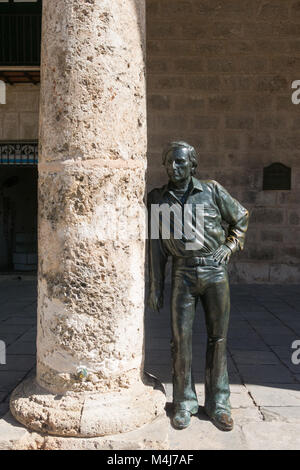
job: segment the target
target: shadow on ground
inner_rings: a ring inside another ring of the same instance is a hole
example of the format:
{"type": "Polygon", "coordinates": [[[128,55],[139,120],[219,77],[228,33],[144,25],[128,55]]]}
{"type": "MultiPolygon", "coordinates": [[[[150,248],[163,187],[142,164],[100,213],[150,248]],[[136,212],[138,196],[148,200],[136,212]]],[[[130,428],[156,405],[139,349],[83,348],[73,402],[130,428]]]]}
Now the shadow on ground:
{"type": "MultiPolygon", "coordinates": [[[[293,364],[292,359],[293,350],[291,346],[295,340],[300,340],[300,291],[297,285],[274,286],[270,285],[233,285],[231,317],[228,339],[228,365],[231,388],[231,401],[234,418],[240,428],[247,424],[247,428],[242,438],[239,434],[239,444],[233,444],[218,434],[214,446],[218,448],[244,448],[245,438],[251,447],[251,427],[260,423],[259,429],[266,434],[273,431],[264,427],[275,422],[282,427],[290,425],[300,427],[300,364],[293,364]]],[[[12,391],[23,379],[34,371],[36,359],[36,280],[31,277],[1,277],[0,282],[0,340],[6,342],[6,364],[0,364],[0,418],[7,412],[9,397],[12,391]]],[[[145,311],[145,370],[158,378],[165,386],[167,398],[166,412],[170,416],[172,396],[172,370],[170,350],[170,324],[169,301],[170,289],[168,289],[164,310],[159,314],[145,311]]],[[[205,440],[205,432],[212,432],[211,424],[202,409],[204,401],[204,388],[203,383],[205,362],[206,334],[202,309],[199,305],[195,321],[193,341],[193,367],[199,401],[199,413],[193,420],[193,425],[203,440],[201,448],[211,448],[209,442],[205,440]]],[[[198,442],[191,447],[190,435],[184,431],[177,431],[171,438],[173,448],[200,448],[198,442]],[[178,432],[181,437],[178,441],[178,432]]],[[[287,442],[286,449],[291,446],[287,442]]]]}

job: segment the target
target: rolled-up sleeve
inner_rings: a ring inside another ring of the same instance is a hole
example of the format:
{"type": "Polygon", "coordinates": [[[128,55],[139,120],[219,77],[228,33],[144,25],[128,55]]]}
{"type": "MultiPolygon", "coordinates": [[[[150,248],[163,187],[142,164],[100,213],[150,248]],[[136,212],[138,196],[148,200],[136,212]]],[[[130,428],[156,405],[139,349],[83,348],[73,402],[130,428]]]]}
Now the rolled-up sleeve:
{"type": "Polygon", "coordinates": [[[245,235],[248,227],[249,217],[249,211],[245,208],[222,187],[219,183],[215,182],[215,199],[220,211],[222,218],[228,225],[228,235],[225,243],[231,250],[233,252],[244,249],[245,235]]]}

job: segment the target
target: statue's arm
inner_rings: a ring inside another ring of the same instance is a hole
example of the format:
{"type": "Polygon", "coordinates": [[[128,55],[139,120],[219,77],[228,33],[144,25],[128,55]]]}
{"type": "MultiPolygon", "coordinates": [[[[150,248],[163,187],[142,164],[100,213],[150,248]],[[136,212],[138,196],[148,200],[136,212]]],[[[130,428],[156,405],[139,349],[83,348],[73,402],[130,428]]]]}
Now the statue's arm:
{"type": "Polygon", "coordinates": [[[215,192],[216,202],[219,208],[223,220],[228,223],[228,235],[225,242],[225,246],[230,250],[229,256],[233,253],[244,248],[245,238],[249,220],[249,211],[245,208],[222,187],[219,183],[215,183],[215,192]]]}
{"type": "Polygon", "coordinates": [[[151,204],[156,203],[155,198],[155,193],[151,192],[148,196],[148,254],[149,276],[149,293],[148,302],[149,306],[152,310],[159,311],[163,306],[163,298],[165,275],[165,269],[168,257],[164,249],[162,241],[160,238],[154,239],[151,236],[151,204]]]}

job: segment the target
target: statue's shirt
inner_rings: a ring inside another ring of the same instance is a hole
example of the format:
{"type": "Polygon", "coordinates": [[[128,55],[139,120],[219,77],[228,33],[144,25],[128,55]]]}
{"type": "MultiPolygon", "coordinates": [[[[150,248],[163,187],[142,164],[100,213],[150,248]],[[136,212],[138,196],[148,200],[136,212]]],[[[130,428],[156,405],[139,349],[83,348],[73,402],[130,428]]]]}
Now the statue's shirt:
{"type": "Polygon", "coordinates": [[[234,252],[243,248],[249,215],[247,210],[218,183],[212,180],[201,181],[192,176],[188,191],[184,193],[172,189],[170,183],[160,188],[153,189],[148,195],[149,235],[149,254],[150,280],[156,284],[163,283],[164,269],[168,256],[176,257],[207,256],[213,253],[220,245],[225,244],[234,252]],[[202,231],[204,236],[200,248],[187,249],[189,240],[185,237],[184,217],[185,209],[192,212],[192,216],[194,226],[197,205],[202,209],[203,221],[202,231]],[[164,222],[169,223],[170,237],[161,236],[165,234],[163,224],[165,219],[160,216],[158,229],[159,235],[156,239],[151,238],[151,228],[153,221],[151,215],[151,205],[172,208],[170,220],[164,222]],[[182,224],[181,231],[183,236],[178,238],[176,231],[178,224],[182,224]],[[227,234],[224,228],[224,223],[228,225],[227,234]]]}

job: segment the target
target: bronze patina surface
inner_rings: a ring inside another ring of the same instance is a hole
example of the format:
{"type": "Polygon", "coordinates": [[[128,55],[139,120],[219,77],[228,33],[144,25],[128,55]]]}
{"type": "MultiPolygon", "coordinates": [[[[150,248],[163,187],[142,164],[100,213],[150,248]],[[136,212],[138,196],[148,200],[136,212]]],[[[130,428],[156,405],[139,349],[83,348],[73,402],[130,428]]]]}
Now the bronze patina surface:
{"type": "Polygon", "coordinates": [[[204,310],[208,337],[206,356],[205,383],[205,410],[208,415],[220,429],[229,430],[233,427],[230,404],[230,392],[227,368],[226,343],[230,309],[230,294],[227,267],[231,254],[243,248],[249,215],[247,210],[218,183],[212,180],[198,180],[194,176],[197,165],[197,157],[194,148],[185,142],[172,142],[163,153],[163,161],[169,180],[164,187],[153,189],[148,195],[149,235],[149,259],[150,281],[149,304],[151,309],[158,311],[162,308],[166,265],[169,255],[172,259],[172,284],[171,307],[172,330],[173,386],[173,399],[174,411],[172,422],[175,427],[181,429],[188,426],[191,416],[199,411],[192,371],[192,330],[197,302],[201,300],[204,310]],[[202,208],[204,229],[202,242],[192,250],[187,244],[190,240],[185,237],[185,214],[184,210],[187,206],[192,212],[193,225],[195,226],[196,205],[202,208]],[[163,226],[165,222],[161,215],[157,220],[159,236],[155,238],[151,237],[151,232],[154,222],[151,212],[153,205],[172,208],[170,220],[170,237],[163,236],[163,226]],[[182,235],[179,239],[177,231],[180,225],[182,235]],[[223,228],[227,223],[227,231],[223,228]]]}

